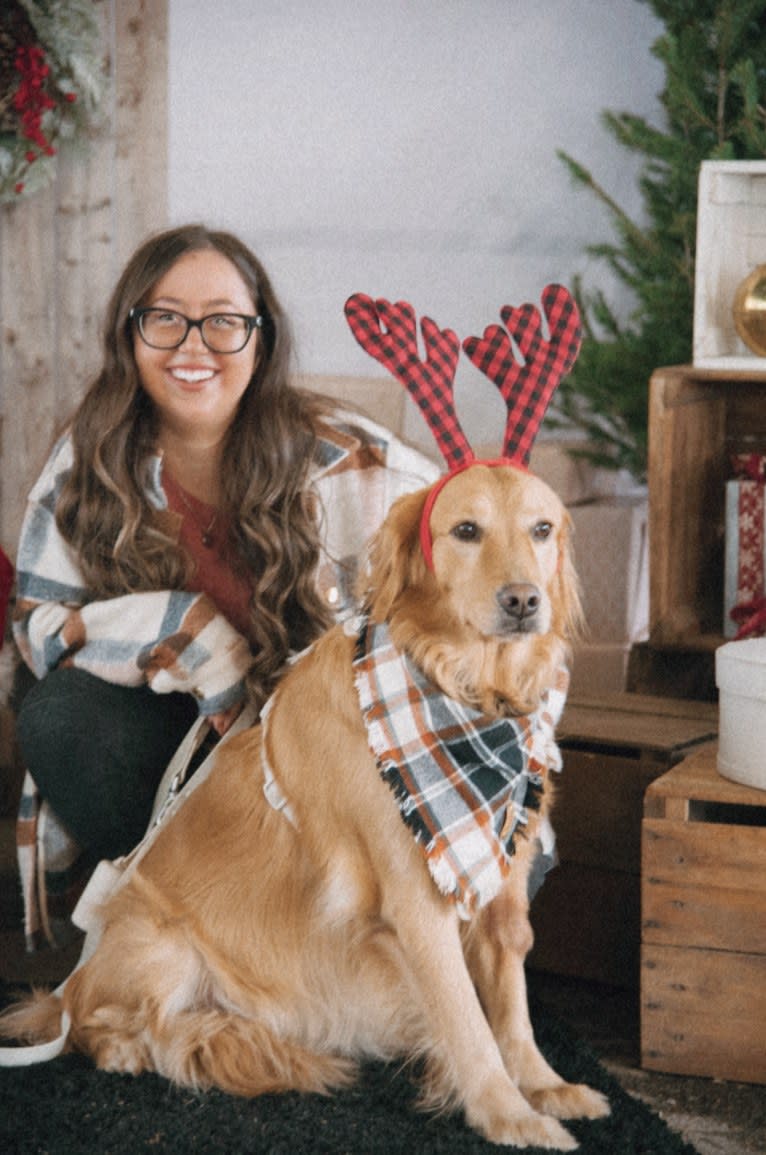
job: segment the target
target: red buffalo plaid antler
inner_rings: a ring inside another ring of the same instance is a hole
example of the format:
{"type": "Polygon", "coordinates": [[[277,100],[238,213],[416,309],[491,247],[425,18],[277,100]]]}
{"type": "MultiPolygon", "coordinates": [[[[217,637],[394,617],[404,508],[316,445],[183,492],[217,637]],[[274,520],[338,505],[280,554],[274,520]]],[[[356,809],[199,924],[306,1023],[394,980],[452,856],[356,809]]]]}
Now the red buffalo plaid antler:
{"type": "Polygon", "coordinates": [[[381,363],[405,386],[424,414],[428,424],[450,469],[474,457],[454,409],[453,387],[460,347],[456,334],[450,330],[442,330],[428,317],[422,318],[420,325],[426,352],[425,362],[420,359],[414,309],[406,302],[391,303],[384,299],[375,300],[358,292],[346,301],[345,312],[348,323],[356,339],[363,349],[381,363]]]}
{"type": "Polygon", "coordinates": [[[470,337],[463,340],[463,347],[472,362],[497,386],[506,402],[508,411],[502,456],[527,466],[535,437],[556,387],[575,362],[580,347],[581,333],[579,312],[572,296],[563,286],[552,284],[545,287],[541,298],[550,333],[549,341],[543,338],[540,311],[529,303],[519,307],[503,306],[500,314],[508,332],[497,324],[487,327],[482,338],[470,337]],[[525,360],[520,363],[515,358],[511,337],[525,360]]]}

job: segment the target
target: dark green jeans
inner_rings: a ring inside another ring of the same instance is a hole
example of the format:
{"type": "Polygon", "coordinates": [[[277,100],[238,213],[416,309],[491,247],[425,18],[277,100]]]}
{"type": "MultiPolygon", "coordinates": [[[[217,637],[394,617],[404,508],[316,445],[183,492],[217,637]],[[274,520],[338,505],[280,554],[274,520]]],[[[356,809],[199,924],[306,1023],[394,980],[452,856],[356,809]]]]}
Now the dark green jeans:
{"type": "Polygon", "coordinates": [[[124,855],[142,838],[151,814],[155,792],[170,759],[197,716],[197,704],[191,696],[180,694],[157,694],[145,686],[135,688],[114,685],[76,668],[54,669],[25,693],[18,710],[17,731],[21,753],[38,789],[84,850],[97,859],[124,855]]]}

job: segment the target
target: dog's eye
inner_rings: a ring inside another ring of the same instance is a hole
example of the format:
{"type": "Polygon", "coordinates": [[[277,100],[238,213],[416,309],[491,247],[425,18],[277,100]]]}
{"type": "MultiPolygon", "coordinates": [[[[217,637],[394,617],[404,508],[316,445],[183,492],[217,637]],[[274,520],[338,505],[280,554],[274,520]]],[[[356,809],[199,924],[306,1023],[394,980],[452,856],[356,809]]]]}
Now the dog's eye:
{"type": "Polygon", "coordinates": [[[451,533],[457,540],[467,542],[478,542],[482,536],[482,532],[479,526],[474,522],[466,521],[460,523],[453,527],[451,533]]]}
{"type": "Polygon", "coordinates": [[[553,524],[547,521],[539,521],[534,527],[532,533],[533,539],[540,542],[545,541],[549,538],[553,530],[553,524]]]}

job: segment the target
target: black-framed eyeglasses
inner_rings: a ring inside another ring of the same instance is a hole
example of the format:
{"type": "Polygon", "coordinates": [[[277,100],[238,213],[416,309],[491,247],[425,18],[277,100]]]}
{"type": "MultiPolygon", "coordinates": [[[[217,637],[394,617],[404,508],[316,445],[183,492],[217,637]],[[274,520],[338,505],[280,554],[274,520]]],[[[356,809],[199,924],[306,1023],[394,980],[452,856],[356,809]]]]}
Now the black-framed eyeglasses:
{"type": "Polygon", "coordinates": [[[254,329],[262,327],[263,319],[260,315],[252,316],[233,313],[214,313],[195,320],[175,311],[154,307],[134,307],[129,314],[129,318],[136,323],[141,337],[146,344],[153,348],[167,350],[176,348],[183,344],[191,328],[197,328],[206,347],[214,352],[224,354],[240,352],[247,344],[254,329]]]}

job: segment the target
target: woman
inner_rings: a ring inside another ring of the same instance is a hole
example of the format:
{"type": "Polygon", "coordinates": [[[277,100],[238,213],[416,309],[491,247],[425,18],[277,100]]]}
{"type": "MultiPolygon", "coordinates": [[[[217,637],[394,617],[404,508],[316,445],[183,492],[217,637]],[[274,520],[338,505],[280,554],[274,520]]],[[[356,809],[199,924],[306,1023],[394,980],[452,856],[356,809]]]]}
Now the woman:
{"type": "Polygon", "coordinates": [[[17,727],[22,755],[42,797],[85,852],[88,863],[127,852],[143,835],[161,772],[199,711],[222,736],[249,698],[262,707],[287,659],[348,608],[356,557],[396,496],[434,480],[437,468],[369,421],[334,411],[331,403],[289,385],[290,340],[286,320],[264,270],[253,254],[231,234],[188,225],[152,237],[131,259],[114,291],[106,316],[103,365],[30,495],[19,548],[15,641],[38,681],[21,704],[17,727]]]}

